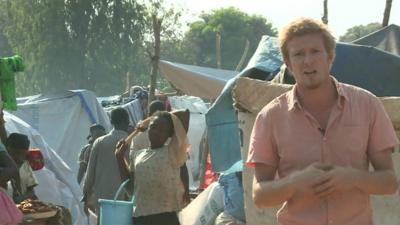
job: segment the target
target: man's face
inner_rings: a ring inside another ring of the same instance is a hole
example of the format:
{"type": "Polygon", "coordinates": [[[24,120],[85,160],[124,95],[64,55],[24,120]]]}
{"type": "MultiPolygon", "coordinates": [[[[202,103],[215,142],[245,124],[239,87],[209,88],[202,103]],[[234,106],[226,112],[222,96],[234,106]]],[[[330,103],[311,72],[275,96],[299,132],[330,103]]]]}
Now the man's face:
{"type": "Polygon", "coordinates": [[[17,165],[18,167],[18,168],[22,166],[23,162],[27,159],[28,151],[28,149],[16,149],[9,147],[8,146],[8,151],[10,155],[13,159],[17,165]]]}
{"type": "Polygon", "coordinates": [[[298,86],[303,89],[307,89],[311,90],[320,87],[322,83],[327,81],[329,77],[330,71],[334,56],[333,54],[327,54],[321,34],[314,33],[312,34],[308,34],[301,36],[295,37],[287,43],[288,57],[285,61],[285,63],[293,75],[298,86]]]}

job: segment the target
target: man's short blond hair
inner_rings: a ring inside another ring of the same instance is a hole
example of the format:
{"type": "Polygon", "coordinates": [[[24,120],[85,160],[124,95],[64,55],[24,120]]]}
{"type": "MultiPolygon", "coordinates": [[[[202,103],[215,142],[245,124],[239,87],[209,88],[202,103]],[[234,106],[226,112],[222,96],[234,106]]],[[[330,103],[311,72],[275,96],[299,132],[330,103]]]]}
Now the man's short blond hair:
{"type": "Polygon", "coordinates": [[[334,56],[335,49],[336,45],[336,42],[334,37],[327,26],[321,22],[321,21],[309,18],[298,18],[291,22],[282,29],[280,30],[279,35],[279,41],[280,49],[284,59],[288,59],[288,52],[287,45],[289,41],[296,37],[316,33],[321,35],[323,39],[325,48],[327,52],[330,56],[334,56]]]}

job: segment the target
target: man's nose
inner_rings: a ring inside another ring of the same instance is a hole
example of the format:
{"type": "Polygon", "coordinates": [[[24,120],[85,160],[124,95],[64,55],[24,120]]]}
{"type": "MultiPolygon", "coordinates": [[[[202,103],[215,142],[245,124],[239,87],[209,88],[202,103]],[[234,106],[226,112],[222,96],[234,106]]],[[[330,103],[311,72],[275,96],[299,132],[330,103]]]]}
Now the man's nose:
{"type": "Polygon", "coordinates": [[[304,64],[309,65],[314,61],[314,58],[312,54],[308,53],[306,53],[304,57],[304,64]]]}

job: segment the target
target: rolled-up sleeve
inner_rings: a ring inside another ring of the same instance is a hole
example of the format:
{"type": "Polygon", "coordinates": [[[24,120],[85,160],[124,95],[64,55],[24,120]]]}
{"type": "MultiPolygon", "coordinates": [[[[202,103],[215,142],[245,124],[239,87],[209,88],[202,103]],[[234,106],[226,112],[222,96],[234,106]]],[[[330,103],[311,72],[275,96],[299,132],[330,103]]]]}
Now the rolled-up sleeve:
{"type": "Polygon", "coordinates": [[[368,143],[368,152],[370,153],[377,152],[397,147],[399,143],[398,139],[391,121],[383,106],[382,102],[378,98],[374,97],[371,101],[370,111],[371,121],[369,128],[370,129],[368,143]]]}
{"type": "Polygon", "coordinates": [[[249,150],[246,165],[252,167],[259,163],[273,166],[277,166],[279,159],[273,133],[273,126],[271,118],[271,113],[266,105],[260,112],[257,116],[254,124],[250,138],[249,150]]]}

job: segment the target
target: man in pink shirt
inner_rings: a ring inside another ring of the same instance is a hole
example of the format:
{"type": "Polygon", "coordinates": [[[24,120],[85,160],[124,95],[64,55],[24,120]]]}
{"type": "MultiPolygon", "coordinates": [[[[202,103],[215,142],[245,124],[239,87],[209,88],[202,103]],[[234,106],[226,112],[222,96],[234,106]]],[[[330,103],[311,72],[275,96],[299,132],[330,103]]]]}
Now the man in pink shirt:
{"type": "Polygon", "coordinates": [[[251,136],[247,164],[255,168],[255,176],[253,184],[253,199],[256,206],[262,208],[283,205],[276,216],[280,225],[325,225],[329,224],[348,225],[372,225],[373,221],[369,195],[381,195],[394,193],[398,186],[391,155],[398,142],[394,129],[379,99],[366,90],[339,82],[329,74],[335,55],[335,40],[325,25],[313,19],[301,18],[292,22],[279,33],[280,48],[286,65],[296,80],[296,84],[292,90],[278,97],[264,107],[257,116],[251,136]],[[368,170],[370,162],[373,170],[368,170]]]}

